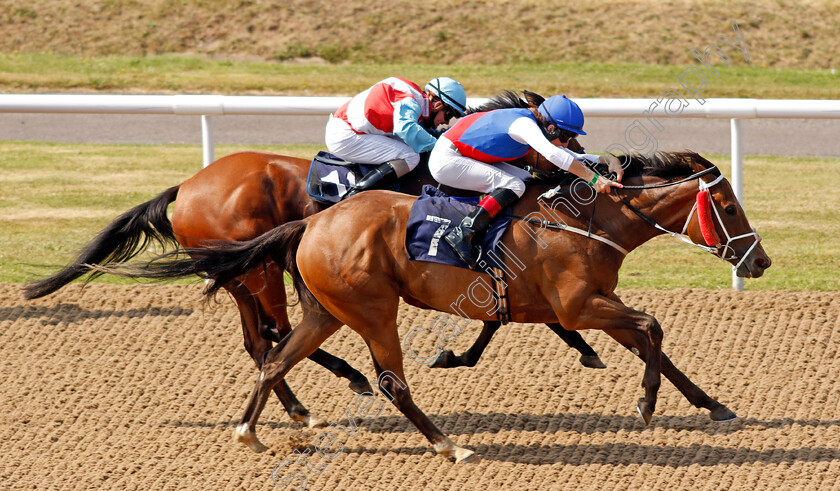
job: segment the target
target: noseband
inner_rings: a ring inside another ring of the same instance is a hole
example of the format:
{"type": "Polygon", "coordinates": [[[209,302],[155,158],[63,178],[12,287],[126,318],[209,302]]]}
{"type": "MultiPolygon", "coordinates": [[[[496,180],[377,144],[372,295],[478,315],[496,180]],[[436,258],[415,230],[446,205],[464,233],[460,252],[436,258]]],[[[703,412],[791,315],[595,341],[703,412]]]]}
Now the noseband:
{"type": "Polygon", "coordinates": [[[717,169],[713,166],[691,175],[681,180],[655,185],[639,186],[624,186],[624,189],[652,189],[673,186],[696,179],[698,180],[699,188],[694,204],[681,231],[675,232],[668,230],[661,226],[618,194],[618,188],[612,188],[618,200],[646,222],[665,233],[684,242],[700,248],[705,251],[709,252],[726,261],[740,260],[732,269],[737,270],[760,242],[762,238],[754,231],[733,237],[729,233],[711,196],[710,188],[718,184],[726,178],[722,175],[708,183],[699,178],[717,169]],[[684,236],[696,209],[698,213],[698,220],[706,245],[698,244],[684,236]],[[741,257],[736,255],[731,242],[749,237],[754,237],[754,242],[741,257]],[[725,244],[719,238],[712,220],[712,210],[720,228],[728,239],[725,244]]]}

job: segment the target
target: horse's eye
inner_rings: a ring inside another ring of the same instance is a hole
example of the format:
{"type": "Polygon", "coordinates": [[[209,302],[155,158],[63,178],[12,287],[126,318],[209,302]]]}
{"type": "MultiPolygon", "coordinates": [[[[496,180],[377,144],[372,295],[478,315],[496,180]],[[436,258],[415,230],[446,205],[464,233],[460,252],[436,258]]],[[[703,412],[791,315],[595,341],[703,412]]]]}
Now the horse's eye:
{"type": "Polygon", "coordinates": [[[736,213],[736,207],[733,205],[729,205],[725,207],[725,213],[731,216],[734,216],[736,213]]]}

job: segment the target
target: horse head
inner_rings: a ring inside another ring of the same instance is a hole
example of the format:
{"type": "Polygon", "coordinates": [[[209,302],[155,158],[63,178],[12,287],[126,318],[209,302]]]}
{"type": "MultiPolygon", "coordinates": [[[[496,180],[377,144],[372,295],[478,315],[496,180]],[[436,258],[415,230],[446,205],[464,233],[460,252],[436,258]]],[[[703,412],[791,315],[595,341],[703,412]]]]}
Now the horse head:
{"type": "MultiPolygon", "coordinates": [[[[745,213],[729,183],[715,166],[697,153],[687,152],[659,153],[649,156],[620,156],[619,159],[629,159],[625,176],[644,175],[664,178],[666,182],[645,181],[647,185],[641,186],[626,185],[625,190],[662,188],[662,193],[646,193],[646,200],[640,195],[641,202],[639,209],[649,211],[660,231],[669,233],[701,248],[732,264],[738,276],[759,278],[772,263],[760,243],[761,238],[750,225],[745,213]]],[[[632,207],[628,202],[624,201],[625,206],[632,207]]]]}
{"type": "MultiPolygon", "coordinates": [[[[765,270],[771,266],[772,262],[760,244],[761,238],[750,224],[747,217],[730,184],[719,172],[714,172],[698,178],[698,191],[695,196],[691,214],[687,219],[684,231],[693,242],[714,248],[714,254],[733,265],[738,277],[755,278],[762,276],[765,270]]],[[[697,154],[687,154],[696,170],[713,168],[713,164],[697,154]]]]}

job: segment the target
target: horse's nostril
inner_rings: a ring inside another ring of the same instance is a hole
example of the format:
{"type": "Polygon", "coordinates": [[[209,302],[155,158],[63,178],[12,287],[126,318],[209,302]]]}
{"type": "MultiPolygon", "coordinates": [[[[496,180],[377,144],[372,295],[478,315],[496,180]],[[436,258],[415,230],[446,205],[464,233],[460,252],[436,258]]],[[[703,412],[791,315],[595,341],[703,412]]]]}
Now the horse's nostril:
{"type": "Polygon", "coordinates": [[[771,261],[767,258],[757,258],[755,261],[755,265],[763,269],[766,269],[770,267],[771,263],[771,261]]]}

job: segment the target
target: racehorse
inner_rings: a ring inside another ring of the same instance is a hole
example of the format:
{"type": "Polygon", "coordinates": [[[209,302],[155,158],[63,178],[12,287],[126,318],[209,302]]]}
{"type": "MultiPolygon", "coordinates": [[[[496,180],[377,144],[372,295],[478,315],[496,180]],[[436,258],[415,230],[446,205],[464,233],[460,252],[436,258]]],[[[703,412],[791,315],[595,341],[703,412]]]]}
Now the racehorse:
{"type": "MultiPolygon", "coordinates": [[[[306,189],[306,179],[311,160],[258,152],[240,152],[220,158],[179,185],[168,189],[153,199],[126,212],[101,231],[79,254],[71,264],[56,274],[25,287],[25,298],[32,299],[47,295],[89,272],[88,265],[104,265],[126,261],[146,250],[151,241],[164,246],[202,247],[214,241],[241,241],[254,238],[279,225],[306,217],[326,207],[310,199],[306,189]],[[174,202],[171,223],[167,215],[167,206],[174,202]]],[[[281,268],[271,260],[257,268],[223,285],[236,302],[240,315],[245,347],[259,369],[267,351],[289,333],[291,326],[286,312],[287,297],[281,268]]],[[[362,393],[372,390],[366,378],[344,361],[318,349],[309,358],[341,377],[348,378],[352,390],[362,393]]],[[[432,367],[473,366],[500,323],[487,322],[474,346],[459,358],[447,350],[432,367]]],[[[588,367],[601,368],[606,366],[578,333],[566,330],[554,321],[548,326],[567,343],[581,353],[580,362],[588,367]]],[[[324,422],[310,415],[283,381],[275,390],[291,419],[314,426],[324,422]]],[[[471,112],[507,107],[525,107],[542,103],[540,95],[525,91],[526,101],[511,92],[504,92],[471,112]]],[[[424,184],[436,184],[424,164],[401,180],[401,192],[418,195],[424,184]]],[[[581,150],[574,140],[571,148],[581,150]]]]}
{"type": "MultiPolygon", "coordinates": [[[[721,421],[735,418],[735,414],[690,381],[661,351],[663,331],[655,317],[625,306],[615,292],[620,268],[626,253],[667,231],[732,263],[739,277],[760,277],[771,263],[729,184],[712,163],[692,151],[645,156],[626,156],[625,188],[610,195],[595,195],[576,215],[545,201],[546,185],[530,186],[512,210],[518,221],[507,230],[501,240],[523,266],[508,280],[509,308],[513,322],[560,322],[567,330],[601,329],[644,361],[643,394],[636,407],[646,425],[655,412],[661,372],[696,407],[709,409],[712,420],[721,421]],[[564,223],[536,219],[553,209],[551,216],[564,223]]],[[[452,443],[413,402],[403,371],[401,345],[396,326],[399,299],[452,314],[452,301],[481,279],[480,272],[409,259],[404,247],[406,224],[414,198],[387,191],[370,191],[346,200],[321,213],[282,225],[251,241],[188,250],[189,257],[172,259],[172,252],[125,275],[130,276],[164,278],[200,273],[215,281],[205,292],[209,294],[271,257],[291,273],[304,311],[302,322],[268,354],[234,437],[259,453],[267,448],[256,438],[255,426],[272,388],[282,381],[291,368],[345,324],[362,336],[370,349],[381,392],[426,436],[438,453],[463,461],[474,453],[452,443]]],[[[487,304],[461,302],[459,315],[488,320],[487,304]]]]}

